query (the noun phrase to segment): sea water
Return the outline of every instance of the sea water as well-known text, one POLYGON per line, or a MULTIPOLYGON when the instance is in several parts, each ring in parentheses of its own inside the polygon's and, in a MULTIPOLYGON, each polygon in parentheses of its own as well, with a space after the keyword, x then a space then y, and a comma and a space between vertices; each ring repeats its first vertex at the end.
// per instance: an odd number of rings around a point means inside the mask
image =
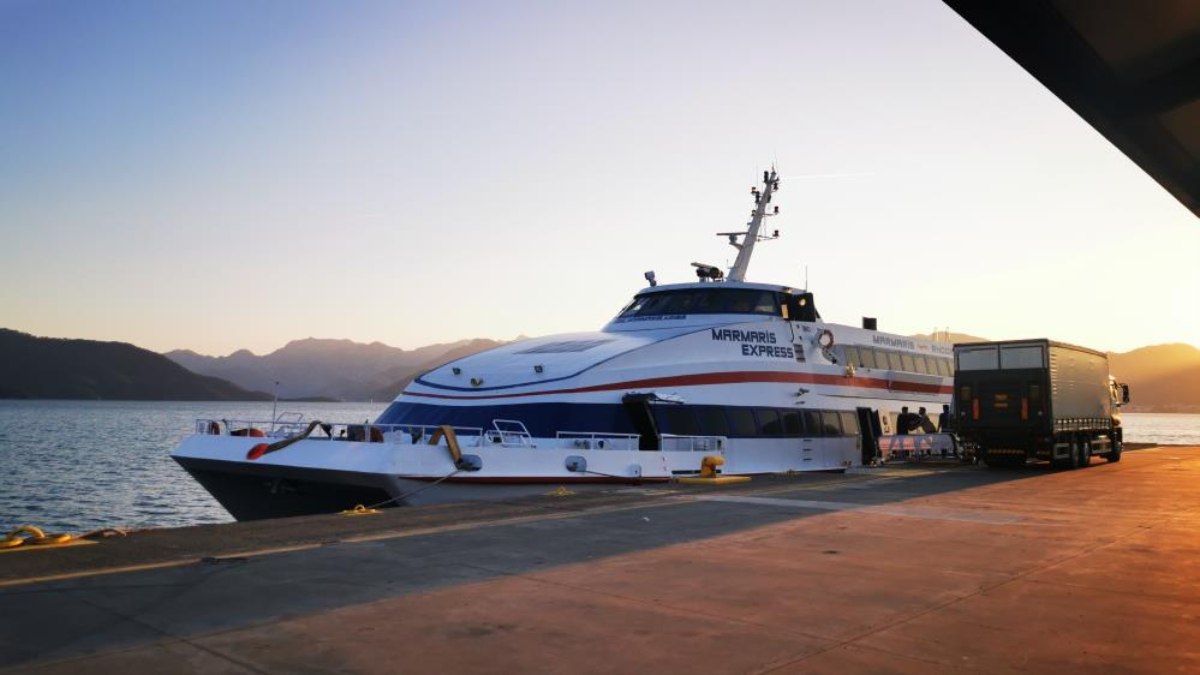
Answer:
MULTIPOLYGON (((0 400, 0 529, 0 535, 22 524, 32 524, 49 531, 83 532, 106 527, 138 528, 179 526, 233 521, 230 515, 170 457, 170 451, 195 430, 195 419, 272 420, 272 402, 126 402, 104 401, 26 401, 0 400)), ((279 403, 278 412, 303 411, 307 419, 340 422, 374 421, 387 403, 279 403)))
MULTIPOLYGON (((80 533, 104 527, 146 528, 178 526, 232 521, 230 515, 175 463, 168 453, 194 430, 196 419, 272 420, 272 403, 59 401, 24 401, 0 400, 0 529, 0 533, 27 523, 47 530, 80 533)), ((1126 441, 1162 444, 1200 445, 1200 415, 1123 413, 1126 441)), ((280 403, 277 412, 302 411, 307 419, 355 423, 376 419, 386 403, 280 403)))

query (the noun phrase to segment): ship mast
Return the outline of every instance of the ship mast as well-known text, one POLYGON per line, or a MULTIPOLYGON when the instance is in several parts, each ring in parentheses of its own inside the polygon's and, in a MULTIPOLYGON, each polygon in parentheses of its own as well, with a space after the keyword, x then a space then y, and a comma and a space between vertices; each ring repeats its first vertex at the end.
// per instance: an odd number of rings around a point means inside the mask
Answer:
POLYGON ((738 255, 727 276, 728 281, 743 282, 755 244, 759 241, 777 238, 779 234, 777 230, 771 236, 760 236, 759 232, 764 218, 779 214, 778 205, 768 212, 768 207, 773 193, 779 190, 779 179, 773 166, 769 171, 763 171, 763 187, 761 193, 757 186, 750 188, 755 201, 755 207, 745 232, 732 232, 718 233, 719 236, 727 236, 731 245, 738 249, 738 255))

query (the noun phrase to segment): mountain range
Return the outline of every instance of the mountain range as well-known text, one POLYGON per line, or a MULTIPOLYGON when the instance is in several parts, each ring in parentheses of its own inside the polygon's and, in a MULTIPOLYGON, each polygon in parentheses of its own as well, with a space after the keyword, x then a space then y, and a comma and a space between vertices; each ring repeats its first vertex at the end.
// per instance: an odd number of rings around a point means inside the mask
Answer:
POLYGON ((248 390, 221 379, 197 374, 155 353, 126 343, 37 337, 17 331, 0 328, 0 398, 69 399, 142 400, 270 400, 270 394, 248 390))
MULTIPOLYGON (((262 357, 243 349, 223 357, 206 356, 182 349, 161 355, 127 344, 36 337, 0 328, 0 398, 40 398, 186 400, 264 400, 277 392, 280 398, 318 398, 352 401, 391 401, 416 376, 442 364, 503 344, 495 340, 475 339, 429 345, 408 351, 377 342, 366 344, 345 340, 304 338, 262 357)), ((1111 374, 1131 387, 1130 412, 1200 412, 1200 349, 1188 344, 1163 344, 1109 354, 1111 374)), ((954 342, 978 341, 983 338, 962 334, 939 335, 954 342)))
POLYGON ((165 353, 167 358, 194 372, 227 380, 245 388, 278 393, 281 398, 327 398, 349 401, 392 400, 413 377, 443 363, 499 345, 497 341, 480 339, 430 345, 411 350, 404 350, 376 342, 364 344, 348 340, 307 338, 290 342, 276 351, 260 356, 243 349, 222 357, 201 355, 189 350, 177 350, 165 353))

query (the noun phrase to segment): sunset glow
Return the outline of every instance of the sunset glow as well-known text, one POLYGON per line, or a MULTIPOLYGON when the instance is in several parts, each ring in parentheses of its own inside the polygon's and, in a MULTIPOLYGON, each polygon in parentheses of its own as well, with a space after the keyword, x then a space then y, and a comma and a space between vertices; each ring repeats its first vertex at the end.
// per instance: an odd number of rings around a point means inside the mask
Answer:
POLYGON ((825 320, 857 325, 863 315, 878 317, 880 330, 909 334, 941 329, 998 339, 1044 336, 1115 352, 1168 341, 1200 345, 1200 222, 1132 162, 940 1, 745 4, 643 3, 7 2, 0 9, 0 229, 0 325, 40 335, 124 341, 158 351, 181 348, 219 355, 244 347, 261 354, 308 335, 408 347, 472 337, 503 338, 599 328, 643 286, 647 269, 665 283, 693 280, 692 260, 727 266, 736 253, 716 234, 743 226, 749 185, 773 162, 787 178, 778 197, 780 239, 759 246, 747 279, 809 287, 825 320))

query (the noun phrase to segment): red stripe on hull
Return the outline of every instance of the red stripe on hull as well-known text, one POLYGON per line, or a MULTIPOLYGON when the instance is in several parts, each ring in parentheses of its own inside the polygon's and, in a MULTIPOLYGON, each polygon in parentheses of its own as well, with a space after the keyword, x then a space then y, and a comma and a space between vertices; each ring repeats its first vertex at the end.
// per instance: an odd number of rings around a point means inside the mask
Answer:
POLYGON ((473 396, 411 392, 404 392, 406 396, 460 400, 482 400, 607 391, 648 387, 685 386, 710 385, 715 384, 766 383, 819 384, 824 385, 865 388, 912 393, 941 394, 948 395, 953 393, 953 387, 934 384, 889 381, 883 379, 807 373, 792 373, 772 371, 731 371, 645 379, 572 388, 530 392, 473 396))

